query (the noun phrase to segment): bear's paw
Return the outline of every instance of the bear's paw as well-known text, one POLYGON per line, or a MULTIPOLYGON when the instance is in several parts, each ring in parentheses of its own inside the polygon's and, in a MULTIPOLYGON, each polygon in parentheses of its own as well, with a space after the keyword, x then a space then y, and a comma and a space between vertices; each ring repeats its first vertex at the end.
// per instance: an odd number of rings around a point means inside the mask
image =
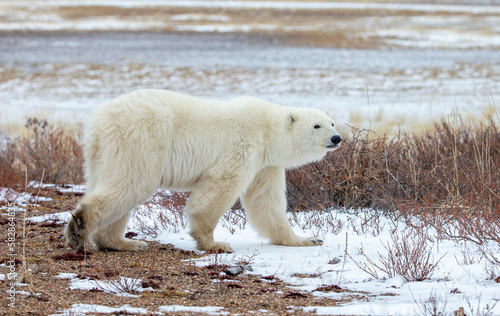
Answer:
POLYGON ((228 243, 220 242, 216 242, 208 248, 206 249, 202 249, 207 251, 207 253, 217 254, 218 253, 232 253, 233 251, 229 245, 228 243))

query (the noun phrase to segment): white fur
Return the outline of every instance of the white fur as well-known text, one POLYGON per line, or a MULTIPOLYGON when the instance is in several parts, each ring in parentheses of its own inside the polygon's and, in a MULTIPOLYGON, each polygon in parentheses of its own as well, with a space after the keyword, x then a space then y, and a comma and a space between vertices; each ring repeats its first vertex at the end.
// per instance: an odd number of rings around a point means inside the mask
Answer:
POLYGON ((158 187, 180 190, 193 190, 185 211, 190 220, 191 234, 201 250, 216 251, 231 251, 227 244, 214 242, 213 231, 222 214, 240 197, 250 221, 256 230, 276 244, 295 246, 319 245, 322 241, 311 238, 301 238, 295 235, 286 217, 285 169, 296 167, 321 158, 329 151, 333 150, 331 138, 338 134, 333 126, 333 120, 319 110, 286 107, 269 103, 252 97, 241 97, 226 101, 205 100, 165 90, 140 90, 106 103, 95 111, 86 133, 84 146, 88 192, 76 210, 74 225, 68 224, 67 232, 68 244, 72 247, 90 237, 98 247, 122 250, 137 250, 147 248, 147 243, 125 239, 124 232, 131 210, 151 196, 158 187))

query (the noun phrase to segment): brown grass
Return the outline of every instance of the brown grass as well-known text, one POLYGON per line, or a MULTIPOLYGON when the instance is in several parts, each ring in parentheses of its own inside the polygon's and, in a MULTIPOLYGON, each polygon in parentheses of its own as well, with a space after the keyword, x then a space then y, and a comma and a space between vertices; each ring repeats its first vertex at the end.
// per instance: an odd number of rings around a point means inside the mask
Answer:
POLYGON ((42 181, 46 183, 65 184, 78 184, 83 182, 83 157, 78 135, 81 130, 80 126, 75 130, 51 124, 44 120, 39 120, 31 117, 27 122, 22 136, 8 138, 5 145, 0 153, 0 187, 7 187, 18 188, 30 181, 42 181))
POLYGON ((16 160, 15 149, 10 139, 6 139, 1 152, 0 153, 0 187, 19 188, 24 182, 24 177, 22 172, 17 168, 13 167, 16 160))
POLYGON ((436 124, 427 132, 412 135, 402 132, 391 138, 379 137, 369 130, 352 129, 352 137, 343 142, 341 149, 329 155, 322 160, 288 172, 288 188, 289 204, 291 209, 301 209, 322 208, 326 206, 358 208, 356 207, 371 207, 387 211, 395 211, 401 206, 429 207, 429 203, 436 208, 446 208, 452 205, 466 208, 474 205, 489 209, 498 208, 500 200, 500 182, 498 177, 500 166, 496 163, 500 158, 500 133, 498 123, 491 118, 479 123, 466 122, 462 120, 454 123, 445 120, 436 124))

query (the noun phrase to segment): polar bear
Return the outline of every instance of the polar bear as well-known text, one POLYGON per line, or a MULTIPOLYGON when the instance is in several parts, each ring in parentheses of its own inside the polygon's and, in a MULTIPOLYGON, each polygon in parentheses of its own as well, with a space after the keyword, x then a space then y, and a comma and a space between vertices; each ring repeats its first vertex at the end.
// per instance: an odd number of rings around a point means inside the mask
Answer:
POLYGON ((139 90, 115 99, 97 108, 93 114, 84 136, 84 150, 87 193, 75 210, 65 232, 68 245, 76 250, 82 250, 89 237, 100 250, 142 250, 148 247, 145 241, 125 239, 124 232, 132 209, 152 196, 157 188, 193 191, 184 209, 190 224, 190 233, 196 242, 198 249, 213 252, 231 252, 229 244, 214 241, 213 232, 221 216, 240 198, 252 226, 261 235, 268 238, 272 244, 291 246, 313 246, 322 244, 321 240, 312 237, 302 238, 294 233, 286 215, 285 169, 297 167, 319 159, 340 146, 342 138, 335 129, 334 121, 321 110, 287 107, 269 103, 253 97, 240 97, 226 101, 207 100, 165 90, 139 90))

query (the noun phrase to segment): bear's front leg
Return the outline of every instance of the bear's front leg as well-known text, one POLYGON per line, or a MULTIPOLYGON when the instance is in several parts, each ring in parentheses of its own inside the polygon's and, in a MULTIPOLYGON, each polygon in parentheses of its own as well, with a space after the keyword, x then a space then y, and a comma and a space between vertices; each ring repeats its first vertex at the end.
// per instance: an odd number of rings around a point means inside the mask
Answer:
POLYGON ((285 172, 283 168, 275 167, 267 167, 259 172, 250 186, 242 197, 242 202, 247 214, 249 220, 255 230, 261 235, 270 239, 273 244, 298 247, 305 246, 315 246, 322 245, 323 241, 313 237, 299 237, 294 233, 286 215, 285 176, 285 172))
POLYGON ((214 240, 213 233, 214 230, 220 217, 216 219, 209 216, 207 218, 207 214, 202 213, 198 213, 189 215, 189 218, 191 229, 190 235, 193 237, 197 244, 197 249, 206 251, 210 253, 231 253, 232 250, 228 243, 221 242, 217 242, 214 240))
POLYGON ((238 197, 240 184, 234 179, 226 180, 222 181, 206 181, 206 184, 198 185, 196 189, 192 192, 190 197, 186 205, 185 211, 189 220, 191 230, 190 234, 196 242, 198 249, 213 253, 233 252, 228 243, 214 241, 213 233, 220 218, 234 203, 238 197))

